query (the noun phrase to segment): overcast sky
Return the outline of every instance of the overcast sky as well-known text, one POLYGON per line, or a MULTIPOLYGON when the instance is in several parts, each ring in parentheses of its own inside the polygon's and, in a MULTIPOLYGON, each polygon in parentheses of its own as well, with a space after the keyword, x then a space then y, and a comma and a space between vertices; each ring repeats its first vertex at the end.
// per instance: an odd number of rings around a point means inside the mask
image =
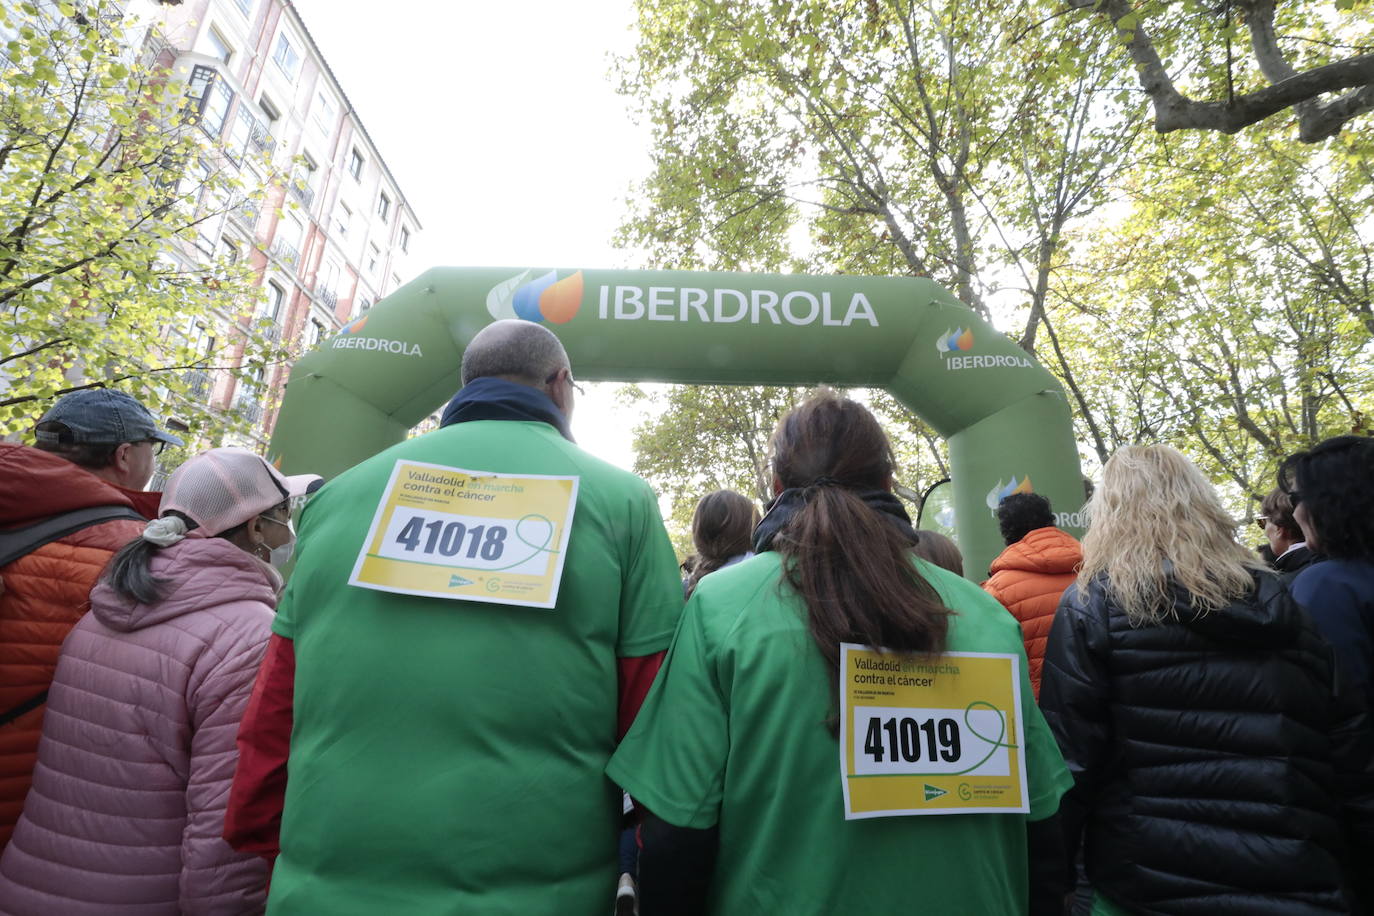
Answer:
MULTIPOLYGON (((629 0, 593 0, 577 3, 530 0, 510 4, 420 0, 295 0, 295 5, 424 227, 412 247, 415 270, 440 265, 607 268, 631 266, 610 244, 632 181, 648 171, 648 132, 631 124, 626 101, 615 93, 611 56, 633 48, 633 11, 629 0)), ((623 409, 613 416, 612 385, 597 385, 579 403, 574 427, 582 446, 625 467, 631 462, 630 431, 623 409)))

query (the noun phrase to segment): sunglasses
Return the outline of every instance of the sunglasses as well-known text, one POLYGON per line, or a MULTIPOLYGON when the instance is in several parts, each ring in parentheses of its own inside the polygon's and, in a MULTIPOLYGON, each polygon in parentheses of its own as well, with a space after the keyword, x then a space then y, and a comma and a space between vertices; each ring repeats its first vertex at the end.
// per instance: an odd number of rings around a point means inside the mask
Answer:
POLYGON ((1257 527, 1261 529, 1264 529, 1270 517, 1262 515, 1256 517, 1254 520, 1257 527))

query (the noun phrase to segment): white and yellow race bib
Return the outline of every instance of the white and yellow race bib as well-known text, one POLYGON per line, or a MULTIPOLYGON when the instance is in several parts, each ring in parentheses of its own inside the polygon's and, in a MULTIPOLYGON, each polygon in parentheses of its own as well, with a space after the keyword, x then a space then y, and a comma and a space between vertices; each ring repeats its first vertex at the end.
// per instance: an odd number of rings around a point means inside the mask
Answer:
POLYGON ((1029 808, 1024 757, 1021 752, 1020 657, 1014 654, 946 653, 931 659, 909 659, 854 644, 841 644, 840 687, 841 714, 840 759, 846 819, 909 815, 975 813, 1027 813, 1029 808))
POLYGON ((508 475, 402 460, 396 463, 349 581, 350 585, 404 594, 550 608, 556 604, 577 496, 578 477, 508 475))

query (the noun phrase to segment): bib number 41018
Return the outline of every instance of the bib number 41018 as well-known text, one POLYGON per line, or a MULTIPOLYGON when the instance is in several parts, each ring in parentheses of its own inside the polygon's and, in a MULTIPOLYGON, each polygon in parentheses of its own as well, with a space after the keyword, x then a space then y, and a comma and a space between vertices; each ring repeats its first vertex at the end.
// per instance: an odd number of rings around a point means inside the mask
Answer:
POLYGON ((464 540, 467 539, 466 558, 493 562, 501 559, 509 529, 501 525, 476 525, 469 527, 460 522, 439 520, 427 521, 424 516, 417 515, 406 522, 393 540, 406 551, 448 557, 457 556, 463 550, 464 540))

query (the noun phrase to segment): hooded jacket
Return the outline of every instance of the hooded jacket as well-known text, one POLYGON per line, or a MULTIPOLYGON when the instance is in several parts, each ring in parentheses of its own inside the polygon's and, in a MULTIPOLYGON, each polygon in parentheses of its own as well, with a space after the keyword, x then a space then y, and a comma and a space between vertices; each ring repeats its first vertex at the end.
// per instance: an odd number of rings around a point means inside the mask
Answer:
POLYGON ((1082 559, 1081 545, 1074 537, 1055 527, 1045 527, 1030 531, 1018 541, 1008 546, 991 564, 991 576, 981 586, 1012 613, 1021 624, 1033 691, 1039 697, 1043 659, 1055 613, 1064 592, 1074 580, 1082 559))
POLYGON ((101 582, 92 594, 92 611, 75 627, 65 643, 52 686, 32 787, 12 840, 0 861, 0 909, 11 916, 61 913, 65 916, 260 913, 266 895, 267 865, 259 858, 234 852, 221 837, 225 805, 236 762, 235 736, 269 633, 280 579, 273 569, 222 538, 190 538, 153 554, 151 572, 164 582, 161 601, 148 606, 128 600, 101 582))
MULTIPOLYGON (((62 641, 89 606, 89 592, 113 553, 141 533, 143 525, 135 521, 119 520, 93 525, 41 547, 0 569, 0 711, 11 709, 36 697, 50 685, 62 641)), ((120 506, 145 511, 132 493, 103 480, 61 457, 32 447, 0 443, 0 528, 24 527, 68 511, 101 506, 120 506)), ((42 705, 0 727, 0 851, 7 843, 28 792, 42 726, 42 705)), ((156 500, 158 494, 138 494, 156 500)))
POLYGON ((1171 596, 1173 620, 1132 626, 1103 577, 1067 590, 1049 639, 1040 703, 1076 782, 1060 807, 1070 845, 1082 836, 1088 879, 1098 893, 1133 913, 1285 915, 1352 912, 1350 862, 1365 864, 1374 850, 1374 758, 1365 710, 1334 695, 1333 653, 1273 573, 1255 573, 1255 589, 1244 599, 1205 615, 1191 609, 1188 594, 1176 586, 1171 596))

